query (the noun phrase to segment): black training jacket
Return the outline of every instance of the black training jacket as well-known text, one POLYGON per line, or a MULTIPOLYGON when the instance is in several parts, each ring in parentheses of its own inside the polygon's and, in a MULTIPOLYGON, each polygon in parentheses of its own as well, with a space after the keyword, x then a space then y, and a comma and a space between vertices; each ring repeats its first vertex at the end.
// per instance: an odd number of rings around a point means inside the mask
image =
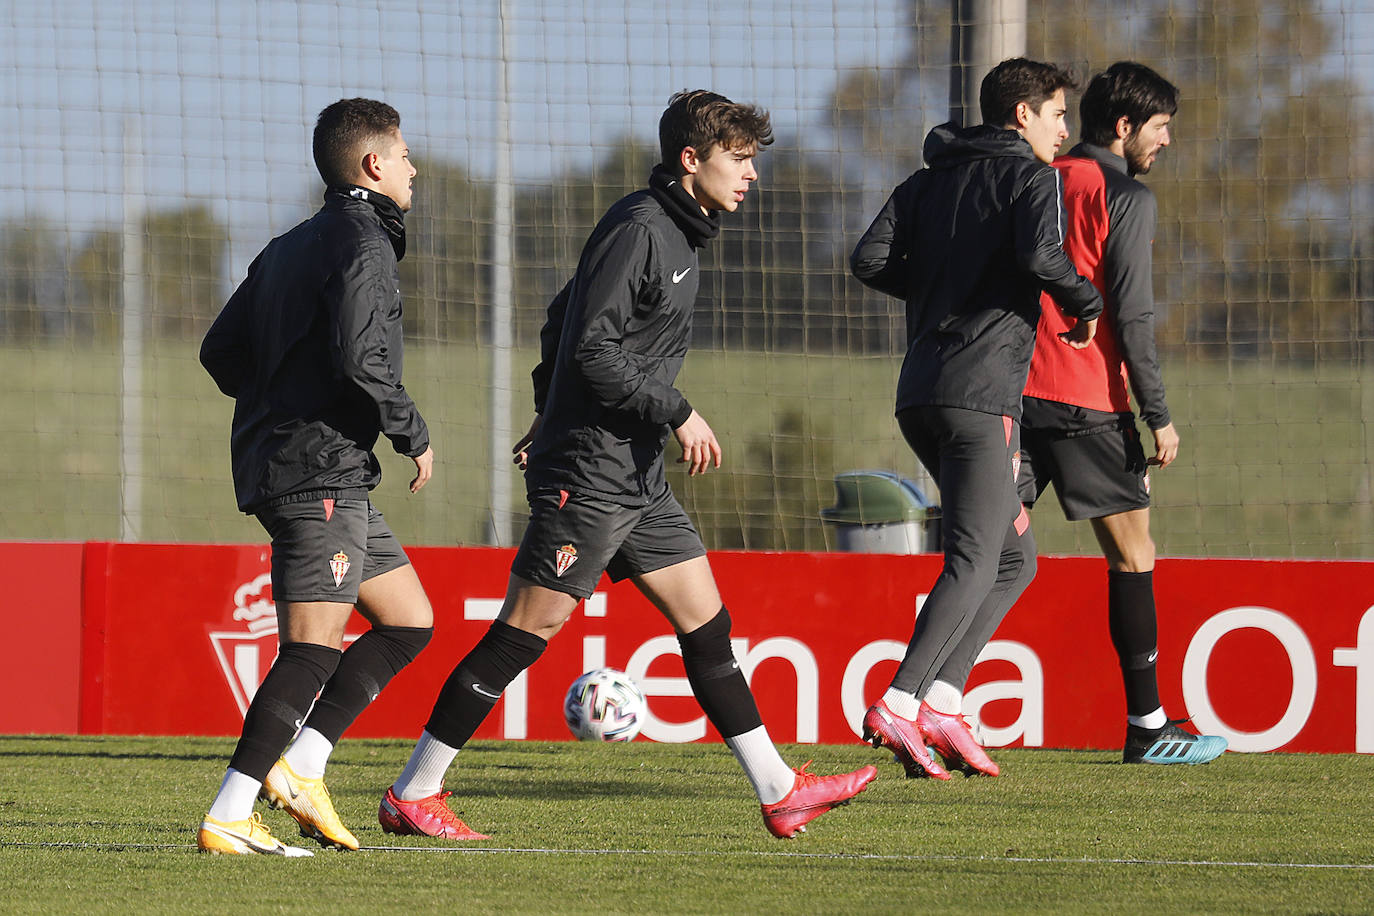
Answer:
POLYGON ((526 481, 529 492, 556 489, 589 494, 622 505, 643 506, 666 488, 662 452, 669 434, 689 418, 693 408, 674 384, 690 344, 693 309, 699 286, 698 248, 718 232, 718 214, 706 215, 669 172, 656 167, 648 189, 635 192, 614 203, 594 229, 584 247, 574 276, 550 303, 541 336, 541 361, 533 372, 535 409, 543 418, 529 454, 526 481))
POLYGON ((429 448, 428 428, 402 384, 402 335, 398 261, 405 249, 403 213, 390 198, 358 187, 329 188, 320 212, 265 246, 207 334, 200 351, 201 361, 223 393, 235 398, 231 440, 233 476, 239 509, 252 513, 273 500, 319 496, 361 496, 378 484, 382 472, 372 449, 380 433, 385 433, 398 453, 414 458, 429 448))
POLYGON ((907 347, 897 391, 897 411, 920 404, 960 407, 1019 419, 1022 393, 1035 340, 1041 289, 1051 292, 1067 313, 1089 320, 1102 312, 1101 294, 1075 270, 1062 248, 1063 228, 1058 171, 1036 159, 1029 144, 1014 131, 986 126, 963 128, 949 122, 932 130, 924 145, 926 166, 897 187, 850 257, 852 273, 867 286, 906 300, 907 347))

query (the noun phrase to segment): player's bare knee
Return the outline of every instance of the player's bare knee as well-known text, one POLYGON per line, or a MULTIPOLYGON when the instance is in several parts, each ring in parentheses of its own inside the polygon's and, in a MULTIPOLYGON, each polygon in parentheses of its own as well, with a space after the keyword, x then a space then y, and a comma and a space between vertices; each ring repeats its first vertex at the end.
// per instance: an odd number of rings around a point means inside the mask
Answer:
POLYGON ((508 596, 498 617, 502 622, 548 641, 561 630, 576 608, 579 600, 573 596, 557 592, 538 586, 531 586, 518 589, 508 596))
POLYGON ((1113 570, 1120 572, 1140 573, 1152 571, 1155 565, 1156 555, 1154 542, 1148 537, 1141 543, 1130 545, 1119 545, 1120 551, 1119 555, 1111 560, 1110 565, 1113 570))

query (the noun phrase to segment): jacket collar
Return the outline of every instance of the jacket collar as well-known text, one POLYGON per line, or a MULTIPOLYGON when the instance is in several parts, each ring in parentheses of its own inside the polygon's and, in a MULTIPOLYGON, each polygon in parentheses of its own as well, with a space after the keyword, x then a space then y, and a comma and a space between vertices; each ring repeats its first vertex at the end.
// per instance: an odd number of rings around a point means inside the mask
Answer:
POLYGON ((1092 159, 1123 174, 1129 175, 1128 163, 1125 158, 1114 153, 1106 148, 1085 142, 1080 142, 1069 151, 1068 155, 1074 157, 1092 159))
POLYGON ((683 188, 676 175, 660 164, 654 166, 649 179, 649 190, 682 231, 692 248, 700 248, 717 235, 720 228, 720 216, 718 211, 704 211, 694 198, 683 188))
POLYGON ((384 194, 354 185, 343 185, 328 187, 325 193, 326 204, 333 202, 356 201, 366 202, 389 237, 398 262, 403 259, 406 249, 406 235, 404 221, 404 211, 390 198, 384 194))

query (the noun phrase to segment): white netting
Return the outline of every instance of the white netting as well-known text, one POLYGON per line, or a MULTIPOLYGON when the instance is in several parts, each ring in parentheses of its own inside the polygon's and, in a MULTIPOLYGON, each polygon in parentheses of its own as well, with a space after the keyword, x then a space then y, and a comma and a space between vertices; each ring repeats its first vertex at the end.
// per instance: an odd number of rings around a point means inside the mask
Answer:
MULTIPOLYGON (((397 107, 420 174, 403 272, 407 302, 407 382, 434 432, 439 473, 419 498, 404 494, 408 462, 389 456, 379 503, 407 543, 509 542, 519 527, 522 485, 495 457, 530 420, 529 372, 545 303, 567 278, 590 226, 610 202, 642 184, 656 155, 656 120, 672 91, 703 86, 770 108, 779 141, 760 158, 761 182, 706 256, 695 347, 681 384, 727 448, 723 471, 675 485, 712 547, 822 549, 835 543, 818 516, 834 499, 833 475, 867 466, 920 475, 890 416, 902 335, 900 303, 866 292, 847 275, 847 253, 891 186, 917 166, 923 133, 949 115, 952 46, 954 14, 981 36, 997 16, 1019 22, 1028 55, 1095 71, 1120 58, 1150 63, 1183 89, 1173 145, 1147 180, 1161 202, 1155 277, 1166 385, 1185 448, 1180 462, 1156 478, 1156 536, 1165 554, 1374 556, 1374 384, 1369 207, 1374 167, 1369 145, 1374 72, 1374 10, 1333 0, 1262 2, 1070 2, 842 3, 837 0, 763 0, 693 4, 436 0, 306 3, 55 2, 0 10, 0 110, 16 141, 0 216, 0 368, 6 384, 3 537, 71 539, 262 540, 257 524, 236 514, 228 471, 228 404, 194 360, 200 336, 261 245, 312 212, 321 189, 310 160, 309 133, 319 109, 345 95, 381 97, 397 107)), ((1034 517, 1044 550, 1095 552, 1088 531, 1063 524, 1052 505, 1034 517)))

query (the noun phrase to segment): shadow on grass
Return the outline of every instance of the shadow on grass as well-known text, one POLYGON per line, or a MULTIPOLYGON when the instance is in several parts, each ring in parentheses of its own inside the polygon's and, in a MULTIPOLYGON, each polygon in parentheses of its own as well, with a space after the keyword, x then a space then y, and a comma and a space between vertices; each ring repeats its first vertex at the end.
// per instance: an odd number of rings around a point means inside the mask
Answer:
POLYGON ((227 763, 229 755, 222 752, 210 753, 132 752, 86 751, 68 751, 47 749, 28 751, 0 750, 0 758, 22 758, 26 757, 47 758, 126 760, 211 761, 227 763))

